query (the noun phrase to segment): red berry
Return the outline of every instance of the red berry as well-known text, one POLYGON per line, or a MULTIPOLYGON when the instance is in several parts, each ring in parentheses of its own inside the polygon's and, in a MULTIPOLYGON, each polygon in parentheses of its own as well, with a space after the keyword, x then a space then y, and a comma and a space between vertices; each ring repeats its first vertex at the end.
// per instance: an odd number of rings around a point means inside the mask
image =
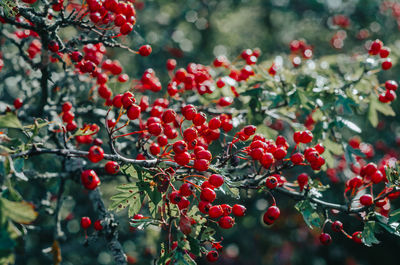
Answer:
POLYGON ((190 142, 194 140, 198 137, 197 132, 197 130, 195 128, 191 127, 187 129, 183 132, 183 137, 186 142, 190 142))
POLYGON ((126 35, 130 33, 133 29, 133 25, 131 23, 127 22, 128 23, 123 24, 120 29, 120 33, 124 35, 126 35))
POLYGON ((150 55, 152 51, 152 49, 150 45, 144 45, 140 47, 138 52, 140 52, 138 53, 142 56, 146 56, 145 57, 150 55))
POLYGON ((70 131, 71 132, 76 130, 77 129, 77 125, 75 121, 70 121, 72 122, 68 123, 66 127, 67 131, 70 131))
POLYGON ((228 229, 232 228, 235 222, 235 220, 230 216, 224 216, 220 218, 219 222, 218 222, 220 227, 224 229, 228 229))
POLYGON ((173 145, 173 151, 177 154, 179 154, 185 152, 187 150, 187 146, 186 142, 185 142, 181 140, 176 142, 173 145))
POLYGON ((120 168, 118 163, 114 161, 108 161, 105 166, 105 171, 109 174, 114 174, 118 173, 119 169, 120 168))
POLYGON ((381 58, 385 58, 389 56, 390 52, 390 49, 387 47, 382 47, 380 50, 379 54, 381 58))
POLYGON ((208 124, 209 129, 213 130, 217 129, 221 127, 221 121, 219 117, 215 117, 211 119, 208 124))
POLYGON ((398 86, 397 82, 393 80, 387 80, 385 83, 385 88, 388 90, 397 90, 398 86))
POLYGON ((274 220, 271 220, 268 215, 266 211, 263 216, 263 222, 267 225, 269 225, 273 224, 274 220))
POLYGON ((18 109, 22 107, 23 103, 23 102, 21 98, 16 98, 13 103, 13 104, 16 110, 17 109, 18 109))
POLYGON ((56 41, 52 40, 53 41, 50 41, 48 45, 48 49, 53 52, 58 52, 59 50, 59 45, 56 41))
POLYGON ((81 227, 84 229, 88 229, 91 225, 91 219, 88 217, 82 217, 81 220, 81 227))
POLYGON ((96 220, 94 224, 94 229, 98 231, 100 231, 104 228, 103 227, 101 223, 101 220, 96 220))
POLYGON ((365 206, 369 206, 373 204, 373 199, 372 195, 368 194, 364 194, 366 195, 362 195, 360 198, 360 203, 365 206))
POLYGON ((314 147, 319 154, 323 154, 325 150, 325 147, 320 143, 318 144, 314 147))
POLYGON ((267 209, 266 214, 268 218, 269 219, 273 221, 275 221, 280 215, 280 211, 278 207, 274 206, 271 206, 267 209))
POLYGON ((276 149, 273 153, 274 158, 278 160, 280 160, 284 158, 287 154, 287 152, 284 148, 280 147, 276 149))
POLYGON ((224 179, 223 176, 222 176, 218 174, 214 174, 210 176, 208 181, 209 181, 210 184, 216 188, 220 187, 224 183, 224 179))
POLYGON ((86 170, 82 172, 81 177, 81 181, 85 188, 90 190, 94 190, 100 183, 100 180, 94 170, 86 170))
POLYGON ((189 153, 185 151, 186 152, 178 153, 174 156, 174 158, 175 162, 182 166, 184 166, 188 164, 191 158, 190 154, 189 153))
POLYGON ((373 42, 372 43, 370 47, 369 52, 372 55, 377 55, 380 51, 383 46, 383 45, 382 41, 381 41, 377 39, 373 42))
POLYGON ((248 125, 244 127, 243 130, 244 134, 248 136, 250 136, 254 134, 255 134, 256 130, 256 127, 253 125, 248 125))
POLYGON ((387 58, 386 61, 382 62, 382 65, 381 66, 383 70, 388 70, 392 67, 392 63, 390 58, 387 58))
POLYGON ((160 123, 152 123, 148 125, 148 132, 154 136, 157 136, 161 134, 162 132, 162 127, 160 123))
POLYGON ((309 176, 305 173, 303 173, 301 174, 297 177, 297 181, 299 185, 300 189, 301 192, 308 183, 309 176))
POLYGON ((327 233, 321 233, 320 237, 319 237, 321 244, 325 245, 329 245, 332 241, 332 240, 331 236, 327 233))
POLYGON ((242 205, 236 204, 234 206, 233 204, 232 211, 235 216, 236 216, 240 217, 245 215, 246 211, 246 207, 242 205))
POLYGON ((269 176, 268 178, 267 176, 266 183, 267 188, 272 189, 276 188, 278 185, 278 179, 277 181, 276 177, 272 176, 269 176))
POLYGON ((172 202, 170 203, 177 204, 181 201, 182 197, 180 193, 178 192, 180 191, 172 191, 169 196, 169 200, 172 202))
POLYGON ((89 149, 88 158, 92 163, 96 163, 100 161, 104 158, 104 151, 101 147, 97 146, 93 146, 89 149))
POLYGON ((209 262, 214 262, 218 260, 219 255, 217 251, 212 250, 208 252, 206 256, 206 257, 209 262))
POLYGON ((294 153, 290 158, 293 164, 297 164, 295 165, 302 163, 304 160, 304 155, 300 153, 294 153))
POLYGON ((64 103, 63 103, 62 107, 62 111, 65 112, 66 112, 72 109, 72 103, 70 102, 66 102, 64 103))
POLYGON ((360 244, 362 243, 362 233, 361 231, 357 231, 353 233, 352 236, 352 240, 357 243, 360 244))
POLYGON ((179 190, 179 191, 181 195, 187 197, 193 194, 194 190, 194 188, 192 184, 188 183, 183 183, 179 190))
POLYGON ((175 59, 168 59, 166 65, 167 70, 170 71, 174 70, 176 67, 177 63, 175 59))
POLYGON ((342 222, 338 221, 334 221, 331 226, 333 231, 338 232, 342 231, 343 227, 343 226, 342 222))
POLYGON ((312 135, 311 131, 307 130, 302 132, 301 133, 300 139, 301 143, 306 143, 304 144, 311 142, 313 138, 313 133, 312 135))
POLYGON ((198 205, 199 211, 203 213, 203 214, 207 214, 211 206, 210 202, 202 200, 201 200, 198 205))
POLYGON ((139 117, 141 112, 141 108, 137 105, 136 104, 132 104, 128 109, 127 111, 127 115, 130 120, 134 120, 138 118, 139 117))
POLYGON ((175 121, 176 119, 176 115, 177 115, 175 111, 171 109, 169 109, 163 112, 165 113, 162 114, 162 118, 161 118, 164 123, 170 123, 175 121))
POLYGON ((63 121, 67 123, 68 123, 72 122, 75 117, 75 115, 70 111, 66 111, 68 112, 64 112, 62 118, 63 121))
POLYGON ((201 200, 207 201, 209 202, 213 202, 216 198, 216 194, 212 189, 208 188, 203 188, 200 195, 201 200))
POLYGON ((221 206, 219 205, 214 205, 216 206, 211 206, 209 209, 208 213, 211 219, 212 218, 218 218, 222 216, 223 214, 223 210, 221 206))

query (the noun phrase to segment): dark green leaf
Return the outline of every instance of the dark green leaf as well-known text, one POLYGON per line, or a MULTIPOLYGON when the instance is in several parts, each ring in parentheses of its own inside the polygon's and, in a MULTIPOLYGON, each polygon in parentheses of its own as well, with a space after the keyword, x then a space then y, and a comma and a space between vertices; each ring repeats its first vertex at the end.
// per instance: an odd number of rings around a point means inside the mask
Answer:
POLYGON ((315 227, 319 227, 321 226, 323 222, 321 217, 317 210, 315 205, 308 200, 304 200, 299 202, 294 207, 302 214, 305 221, 307 225, 311 228, 315 227))
POLYGON ((379 232, 378 231, 378 228, 375 221, 369 221, 364 224, 364 229, 362 232, 362 239, 363 243, 367 246, 371 246, 374 244, 378 244, 380 243, 378 239, 375 237, 375 233, 379 232))

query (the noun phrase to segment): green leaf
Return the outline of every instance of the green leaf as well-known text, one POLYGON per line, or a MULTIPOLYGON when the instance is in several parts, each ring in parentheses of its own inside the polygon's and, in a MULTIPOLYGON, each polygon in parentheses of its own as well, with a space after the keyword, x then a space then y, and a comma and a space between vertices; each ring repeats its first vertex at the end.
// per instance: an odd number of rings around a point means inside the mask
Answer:
POLYGON ((4 115, 0 115, 0 128, 12 128, 21 129, 23 128, 17 116, 12 112, 8 112, 4 115))
POLYGON ((231 197, 236 199, 240 199, 239 189, 233 187, 229 187, 227 183, 225 181, 222 186, 219 189, 226 195, 232 196, 231 197))
POLYGON ((378 228, 375 221, 369 221, 364 224, 364 229, 362 232, 362 239, 363 243, 367 246, 371 246, 374 244, 378 244, 380 243, 378 239, 375 237, 375 233, 379 232, 378 231, 378 228))
POLYGON ((389 215, 389 223, 391 223, 396 222, 400 220, 400 209, 399 209, 392 211, 389 215))
POLYGON ((1 212, 6 216, 12 220, 17 223, 26 224, 28 224, 32 222, 37 218, 38 214, 35 210, 34 212, 34 207, 30 204, 25 201, 16 202, 8 200, 4 198, 0 198, 1 212))
POLYGON ((200 241, 191 236, 188 236, 186 237, 189 242, 190 250, 194 255, 199 256, 200 254, 200 241))
POLYGON ((325 139, 325 141, 323 143, 326 149, 330 150, 333 154, 338 155, 342 155, 343 153, 343 148, 341 144, 334 142, 328 139, 325 139))
POLYGON ((308 200, 304 200, 299 202, 294 207, 302 214, 304 219, 306 223, 311 229, 314 227, 319 227, 323 224, 322 219, 320 215, 317 211, 315 204, 312 203, 308 200))
POLYGON ((389 104, 380 102, 377 100, 376 96, 371 94, 370 99, 368 115, 368 118, 372 126, 375 127, 377 126, 379 121, 378 118, 378 111, 387 116, 395 116, 395 113, 389 104))
POLYGON ((143 197, 140 193, 137 186, 134 184, 124 184, 117 187, 117 190, 121 192, 111 197, 110 199, 112 202, 109 208, 111 210, 116 210, 117 212, 128 207, 128 214, 129 216, 133 216, 138 213, 141 208, 142 204, 143 197))

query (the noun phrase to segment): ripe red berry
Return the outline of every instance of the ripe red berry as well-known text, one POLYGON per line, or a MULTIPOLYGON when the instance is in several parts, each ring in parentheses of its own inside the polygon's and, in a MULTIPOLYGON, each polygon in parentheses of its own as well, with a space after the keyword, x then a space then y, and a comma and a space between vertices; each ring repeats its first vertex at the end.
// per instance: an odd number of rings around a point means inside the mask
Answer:
POLYGON ((209 209, 208 213, 211 219, 212 218, 216 218, 214 219, 221 217, 223 214, 223 210, 221 206, 219 205, 214 205, 216 206, 211 206, 209 209))
POLYGON ((93 146, 89 149, 88 158, 92 163, 96 163, 100 161, 104 158, 104 151, 101 147, 97 146, 93 146))
POLYGON ((290 158, 293 164, 297 164, 296 165, 301 163, 304 162, 304 155, 300 153, 294 153, 290 158))
POLYGON ((277 181, 276 177, 272 176, 269 176, 268 178, 267 176, 266 183, 267 188, 272 189, 276 188, 278 185, 278 179, 277 181))
POLYGON ((301 143, 306 143, 304 144, 311 142, 313 138, 313 133, 312 135, 311 131, 307 130, 302 132, 301 133, 300 139, 301 143))
POLYGON ((246 211, 246 207, 242 205, 238 204, 234 204, 236 205, 233 205, 232 210, 233 214, 236 216, 240 217, 245 215, 246 211))
POLYGON ((66 111, 68 112, 64 112, 62 118, 62 120, 66 123, 68 123, 72 122, 75 117, 75 115, 70 111, 66 111))
POLYGON ((203 188, 200 195, 201 200, 207 201, 211 203, 212 202, 216 199, 216 194, 212 189, 208 188, 203 188))
POLYGON ((373 204, 373 199, 372 195, 368 194, 365 194, 361 196, 360 199, 360 203, 365 206, 369 206, 373 204))
POLYGON ((283 147, 280 147, 276 149, 273 153, 274 158, 278 160, 280 160, 284 158, 287 154, 286 148, 285 150, 283 147))
POLYGON ((148 132, 154 136, 157 136, 161 134, 162 132, 162 127, 160 123, 152 123, 148 125, 148 132))
POLYGON ((392 67, 392 63, 390 58, 387 58, 386 61, 382 62, 382 65, 381 66, 383 70, 388 70, 392 67))
POLYGON ((48 45, 48 49, 53 52, 58 52, 59 50, 59 43, 58 45, 57 41, 51 40, 53 41, 50 41, 48 45))
POLYGON ((211 206, 210 202, 201 200, 198 205, 199 211, 203 213, 203 214, 207 214, 211 206))
POLYGON ((387 47, 382 47, 380 50, 379 54, 381 58, 385 58, 389 56, 390 52, 390 49, 387 47))
POLYGON ((181 201, 182 197, 182 195, 178 192, 180 191, 172 191, 169 196, 169 200, 172 202, 170 203, 177 204, 181 201))
POLYGON ((119 169, 120 168, 118 163, 114 161, 108 161, 105 166, 105 171, 109 174, 114 174, 118 173, 119 169))
POLYGON ((181 140, 176 142, 173 145, 173 151, 177 154, 179 154, 185 152, 187 150, 187 146, 186 142, 185 142, 181 140))
POLYGON ((190 142, 194 140, 198 137, 197 130, 195 128, 191 127, 190 127, 185 130, 184 130, 183 134, 183 138, 184 138, 186 142, 190 142))
POLYGON ((244 134, 248 136, 254 135, 256 131, 256 127, 253 125, 248 125, 244 127, 243 130, 244 134))
POLYGON ((131 23, 127 22, 128 23, 123 24, 120 29, 120 33, 124 35, 126 35, 130 33, 133 29, 133 25, 131 23))
POLYGON ((190 154, 189 153, 185 151, 186 152, 178 153, 174 156, 174 158, 175 162, 182 166, 184 166, 188 164, 191 158, 190 154))
POLYGON ((214 174, 210 176, 208 182, 213 186, 216 188, 217 188, 223 185, 224 181, 224 180, 223 176, 222 176, 218 174, 214 174))
POLYGON ((268 218, 269 219, 273 221, 275 221, 280 215, 280 211, 278 207, 274 206, 271 206, 267 209, 266 214, 268 218))
POLYGON ((218 222, 220 227, 224 229, 228 229, 232 228, 235 222, 235 220, 230 216, 224 216, 220 218, 219 222, 218 222))
POLYGON ((139 51, 138 51, 141 56, 149 56, 151 54, 152 50, 151 46, 149 45, 144 45, 139 48, 139 51))
POLYGON ((82 61, 83 57, 81 52, 77 51, 75 51, 71 53, 70 56, 71 60, 75 62, 79 62, 82 61))
POLYGON ((274 220, 271 220, 268 215, 266 211, 263 216, 263 221, 266 225, 270 225, 274 223, 274 220))
POLYGON ((385 83, 385 88, 388 90, 397 90, 398 86, 397 82, 393 80, 387 80, 385 83))
POLYGON ((62 111, 65 112, 66 112, 72 109, 72 103, 70 102, 64 102, 62 106, 62 111))
POLYGON ((343 225, 342 222, 338 221, 334 221, 331 226, 333 231, 338 232, 339 232, 343 229, 343 225))
POLYGON ((17 109, 18 109, 22 107, 23 103, 23 102, 21 98, 16 98, 13 103, 13 104, 16 110, 17 109))
POLYGON ((362 243, 362 233, 361 231, 357 231, 353 233, 352 236, 352 240, 357 243, 360 244, 362 243))
POLYGON ((193 194, 194 190, 194 186, 192 184, 185 182, 187 183, 182 184, 179 190, 180 194, 183 196, 187 197, 193 194))
POLYGON ((321 233, 320 237, 319 235, 319 241, 320 239, 321 244, 325 245, 329 245, 332 241, 332 240, 331 236, 327 233, 321 233))
POLYGON ((382 41, 381 41, 377 39, 378 40, 373 41, 370 47, 369 52, 371 55, 375 55, 379 54, 380 51, 383 46, 383 45, 382 41))
POLYGON ((309 176, 305 173, 303 173, 301 174, 297 177, 297 181, 299 185, 300 189, 301 192, 308 183, 309 176))
POLYGON ((175 59, 168 59, 166 65, 167 70, 169 71, 173 71, 176 67, 177 63, 175 59))
POLYGON ((294 131, 293 138, 294 142, 297 144, 301 142, 301 133, 300 131, 296 131, 295 133, 294 131))
POLYGON ((94 224, 94 228, 95 230, 100 231, 104 228, 103 227, 101 223, 103 221, 99 220, 96 220, 94 224))
POLYGON ((81 220, 81 227, 84 229, 88 229, 91 225, 91 219, 88 217, 82 217, 81 220))
POLYGON ((212 250, 208 252, 206 256, 207 260, 210 262, 214 262, 218 260, 219 255, 217 251, 213 250, 212 250))
POLYGON ((86 170, 81 173, 81 181, 85 188, 90 190, 94 190, 100 183, 100 180, 94 170, 86 170))

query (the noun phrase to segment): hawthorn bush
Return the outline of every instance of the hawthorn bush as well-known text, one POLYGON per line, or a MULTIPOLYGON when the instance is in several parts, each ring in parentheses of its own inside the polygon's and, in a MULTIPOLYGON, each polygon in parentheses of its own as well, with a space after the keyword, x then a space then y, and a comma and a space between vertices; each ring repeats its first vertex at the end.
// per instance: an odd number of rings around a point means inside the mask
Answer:
MULTIPOLYGON (((219 20, 218 6, 249 12, 241 3, 196 1, 182 4, 180 12, 175 13, 176 3, 151 2, 148 9, 144 2, 108 0, 72 1, 23 0, 1 2, 0 117, 0 165, 1 187, 0 210, 0 264, 192 264, 217 261, 223 264, 259 264, 272 259, 259 257, 258 248, 274 243, 285 249, 294 248, 284 243, 294 238, 298 244, 317 241, 319 246, 346 244, 373 246, 383 234, 385 241, 400 235, 400 210, 396 202, 400 192, 398 127, 396 101, 397 85, 395 64, 399 57, 396 40, 387 32, 397 30, 393 24, 400 18, 400 4, 389 2, 375 3, 373 18, 368 18, 370 10, 359 4, 350 9, 358 20, 330 11, 334 8, 313 2, 284 4, 298 15, 308 8, 325 15, 324 22, 316 25, 298 18, 292 20, 321 31, 299 34, 305 28, 299 28, 295 39, 284 40, 274 31, 276 43, 260 40, 269 49, 244 47, 238 52, 221 47, 214 49, 215 58, 201 58, 207 63, 192 63, 203 48, 206 55, 226 32, 217 32, 207 23, 216 21, 220 28, 230 17, 219 20), (187 43, 176 30, 172 35, 181 48, 147 44, 138 32, 156 40, 158 35, 169 33, 184 19, 194 24, 201 41, 187 43), (243 246, 245 255, 240 262, 237 256, 243 246), (274 231, 267 240, 262 237, 267 230, 274 231), (300 231, 294 236, 286 234, 297 227, 300 231), (166 19, 163 7, 170 10, 170 17, 166 19), (215 42, 207 41, 210 35, 217 35, 215 42), (252 237, 260 244, 256 247, 250 242, 252 237), (172 20, 169 29, 164 28, 167 20, 172 20), (311 229, 304 234, 304 224, 311 229), (156 19, 161 27, 154 29, 156 19), (381 27, 388 29, 378 34, 381 27)), ((267 24, 274 24, 286 9, 278 3, 264 3, 256 1, 253 5, 269 11, 267 24)), ((282 251, 279 264, 290 262, 282 251)))

